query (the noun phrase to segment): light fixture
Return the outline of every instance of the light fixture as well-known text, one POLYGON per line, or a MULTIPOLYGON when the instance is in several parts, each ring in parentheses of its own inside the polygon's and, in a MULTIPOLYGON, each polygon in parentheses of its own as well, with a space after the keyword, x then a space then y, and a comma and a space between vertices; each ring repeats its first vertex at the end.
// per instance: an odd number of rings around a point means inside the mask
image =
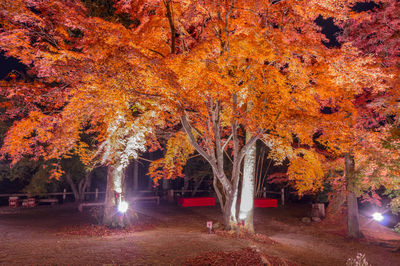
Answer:
POLYGON ((380 222, 384 219, 384 217, 381 213, 377 212, 376 212, 372 214, 372 218, 377 221, 380 222))
POLYGON ((247 218, 247 214, 242 212, 240 212, 239 215, 239 220, 245 220, 247 218))
POLYGON ((124 213, 128 210, 129 204, 125 201, 120 201, 118 205, 118 211, 122 213, 124 213))

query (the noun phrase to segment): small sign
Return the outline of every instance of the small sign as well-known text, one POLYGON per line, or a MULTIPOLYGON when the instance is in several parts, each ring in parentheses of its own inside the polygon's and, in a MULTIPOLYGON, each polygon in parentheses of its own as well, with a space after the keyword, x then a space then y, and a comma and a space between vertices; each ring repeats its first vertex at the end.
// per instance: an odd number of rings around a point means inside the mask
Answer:
POLYGON ((209 230, 209 234, 211 234, 212 228, 212 226, 213 222, 211 221, 207 221, 207 227, 209 230))
POLYGON ((207 228, 212 229, 212 223, 214 222, 211 221, 207 221, 207 228))

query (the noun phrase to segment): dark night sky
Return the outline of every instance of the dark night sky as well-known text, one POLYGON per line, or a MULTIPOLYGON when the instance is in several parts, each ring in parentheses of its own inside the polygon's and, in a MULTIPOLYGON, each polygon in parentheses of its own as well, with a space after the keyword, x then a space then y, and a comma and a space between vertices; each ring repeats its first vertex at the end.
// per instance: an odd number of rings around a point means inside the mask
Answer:
POLYGON ((21 70, 25 69, 25 66, 22 64, 18 62, 19 61, 13 58, 8 58, 4 56, 4 53, 0 53, 0 79, 4 79, 10 71, 15 70, 21 71, 21 70))

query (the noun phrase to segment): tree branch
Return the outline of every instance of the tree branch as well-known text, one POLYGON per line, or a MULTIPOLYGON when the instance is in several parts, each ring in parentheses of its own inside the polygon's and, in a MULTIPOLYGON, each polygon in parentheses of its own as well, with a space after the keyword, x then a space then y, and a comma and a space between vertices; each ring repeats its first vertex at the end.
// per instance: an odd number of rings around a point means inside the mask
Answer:
POLYGON ((163 1, 167 11, 166 14, 170 26, 171 34, 171 44, 170 48, 171 50, 171 54, 174 54, 176 49, 175 48, 176 37, 175 36, 176 31, 173 19, 172 0, 165 0, 163 1))
POLYGON ((213 169, 217 172, 218 168, 215 162, 211 157, 197 142, 192 132, 191 127, 186 117, 187 116, 181 116, 181 122, 183 127, 189 138, 190 143, 191 143, 196 150, 208 161, 213 169))

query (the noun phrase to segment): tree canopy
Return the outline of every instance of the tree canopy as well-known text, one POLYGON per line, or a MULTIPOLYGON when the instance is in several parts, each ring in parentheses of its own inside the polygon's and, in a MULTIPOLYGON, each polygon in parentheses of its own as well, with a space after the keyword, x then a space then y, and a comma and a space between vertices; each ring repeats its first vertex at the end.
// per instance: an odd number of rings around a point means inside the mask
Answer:
MULTIPOLYGON (((118 179, 131 158, 147 148, 158 149, 161 132, 169 132, 166 156, 152 165, 149 173, 156 179, 180 176, 183 166, 194 149, 210 163, 214 176, 214 187, 220 200, 226 223, 235 224, 235 205, 242 161, 249 147, 259 138, 271 148, 270 157, 278 161, 290 158, 289 177, 300 193, 321 189, 323 176, 322 158, 315 150, 316 142, 334 154, 342 154, 354 148, 353 144, 365 131, 356 126, 359 116, 355 99, 367 88, 377 95, 390 89, 391 75, 377 63, 374 56, 365 52, 370 46, 356 47, 359 40, 355 39, 338 47, 328 48, 322 43, 326 40, 315 20, 319 17, 332 17, 341 25, 353 25, 346 28, 349 36, 353 36, 358 27, 364 28, 369 22, 362 21, 352 8, 357 1, 284 1, 224 1, 118 0, 106 2, 108 9, 102 11, 102 1, 5 0, 0 5, 0 44, 6 55, 17 58, 30 68, 25 75, 11 76, 1 84, 7 116, 16 120, 4 139, 2 150, 14 163, 27 154, 48 159, 78 154, 85 164, 106 163, 112 165, 118 179), (231 173, 227 173, 225 157, 231 160, 231 173), (245 143, 246 131, 252 135, 245 143)), ((375 25, 380 23, 392 37, 398 33, 390 31, 396 25, 388 25, 382 15, 371 15, 375 25)), ((396 41, 388 41, 390 53, 396 58, 396 41)), ((395 13, 396 1, 388 3, 387 10, 395 13)), ((392 65, 397 62, 391 57, 385 64, 392 65)), ((387 48, 375 48, 378 54, 387 48)), ((113 188, 120 190, 118 181, 113 188)))

